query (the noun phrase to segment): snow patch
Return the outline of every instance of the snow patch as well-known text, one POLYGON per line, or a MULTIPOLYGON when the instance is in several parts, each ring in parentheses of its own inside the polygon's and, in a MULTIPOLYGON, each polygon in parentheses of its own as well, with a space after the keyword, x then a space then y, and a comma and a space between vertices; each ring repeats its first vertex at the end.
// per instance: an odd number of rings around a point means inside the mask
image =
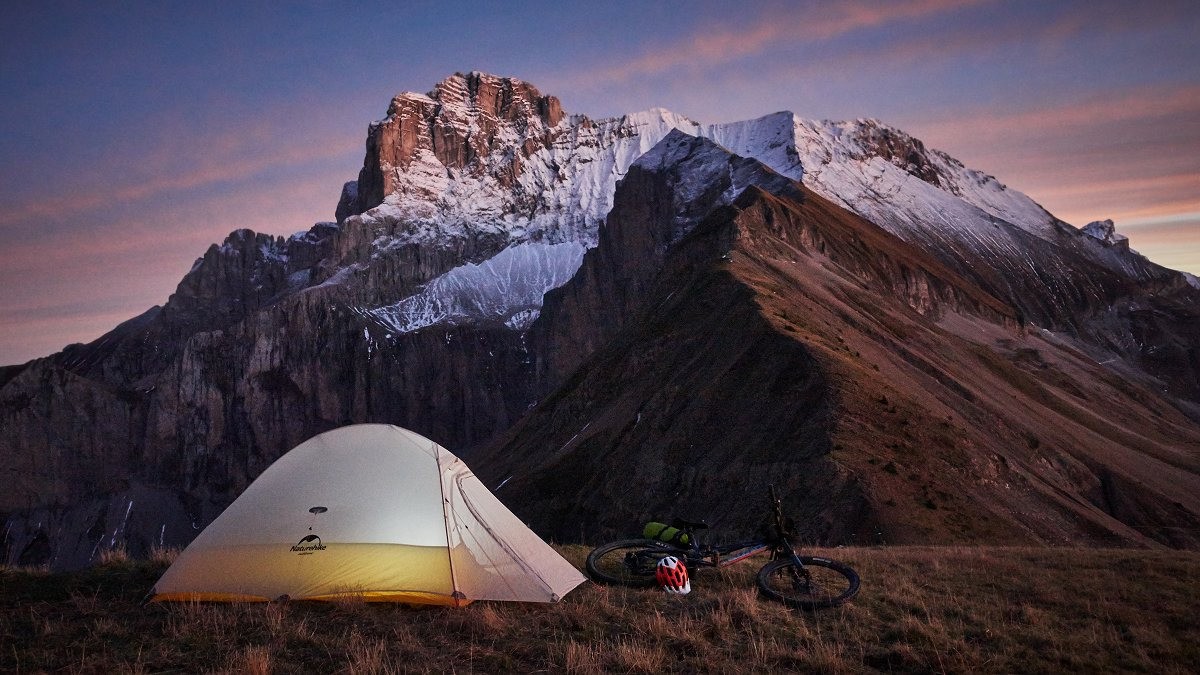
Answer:
POLYGON ((579 241, 557 244, 530 243, 513 246, 479 264, 467 263, 432 280, 419 292, 395 304, 371 310, 370 314, 386 327, 398 333, 405 333, 436 325, 469 323, 488 320, 497 321, 515 329, 527 327, 537 315, 546 292, 567 282, 579 267, 586 249, 579 241))

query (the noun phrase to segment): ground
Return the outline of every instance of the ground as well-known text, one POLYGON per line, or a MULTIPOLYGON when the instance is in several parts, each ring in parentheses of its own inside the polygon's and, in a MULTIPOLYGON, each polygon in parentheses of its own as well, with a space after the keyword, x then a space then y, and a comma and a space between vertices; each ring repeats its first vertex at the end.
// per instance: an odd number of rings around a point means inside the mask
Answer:
MULTIPOLYGON (((477 602, 463 609, 423 609, 363 602, 238 604, 142 604, 168 560, 132 561, 116 556, 83 572, 53 574, 29 569, 0 569, 0 672, 382 672, 405 671, 482 672, 781 672, 1200 672, 1200 553, 1119 549, 943 547, 878 547, 826 549, 820 553, 848 562, 860 571, 864 583, 858 597, 842 609, 798 612, 757 596, 752 579, 762 559, 755 558, 723 571, 695 574, 692 594, 685 596, 584 584, 555 605, 477 602)), ((567 558, 581 567, 585 547, 560 548, 567 558)))

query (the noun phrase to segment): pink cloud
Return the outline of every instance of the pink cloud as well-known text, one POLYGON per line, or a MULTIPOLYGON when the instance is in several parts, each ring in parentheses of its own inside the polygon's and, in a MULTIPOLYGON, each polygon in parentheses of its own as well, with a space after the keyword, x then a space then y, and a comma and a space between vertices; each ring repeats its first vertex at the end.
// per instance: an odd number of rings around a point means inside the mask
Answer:
POLYGON ((1200 211, 1190 213, 1190 219, 1179 219, 1179 216, 1161 221, 1144 221, 1136 225, 1125 227, 1117 223, 1118 231, 1130 237, 1130 247, 1152 260, 1167 267, 1200 275, 1200 217, 1200 211))
POLYGON ((844 2, 817 4, 812 6, 768 13, 750 26, 738 29, 730 29, 719 26, 706 26, 689 37, 649 51, 607 68, 585 74, 579 81, 625 81, 636 77, 660 73, 679 67, 705 67, 734 61, 747 56, 760 54, 783 42, 825 41, 859 30, 950 12, 987 3, 993 0, 917 0, 877 3, 856 0, 844 2))
POLYGON ((1194 118, 1200 115, 1200 86, 1141 88, 1117 91, 1107 91, 1089 97, 1085 100, 1072 102, 1061 105, 997 113, 994 108, 955 111, 954 116, 928 123, 928 134, 958 142, 984 143, 1040 130, 1045 131, 1084 127, 1091 128, 1106 124, 1126 122, 1146 123, 1151 120, 1175 117, 1194 118))
MULTIPOLYGON (((1126 39, 1130 33, 1172 23, 1177 17, 1177 12, 1166 6, 1132 6, 1098 12, 1095 7, 1081 4, 1056 14, 1042 24, 1032 25, 1015 17, 959 21, 954 27, 937 31, 936 35, 920 30, 895 30, 890 41, 859 45, 851 50, 838 50, 797 63, 775 66, 776 71, 785 70, 791 79, 825 77, 837 78, 853 68, 864 67, 873 72, 882 70, 907 71, 915 66, 937 65, 959 67, 981 59, 1000 57, 1007 58, 1013 50, 1036 55, 1049 68, 1054 68, 1064 52, 1078 48, 1078 40, 1084 35, 1087 40, 1108 39, 1126 39)), ((942 7, 945 12, 986 4, 981 2, 942 7)), ((891 20, 923 18, 924 13, 914 11, 910 16, 895 16, 891 20)), ((929 7, 929 16, 940 13, 939 8, 929 7)))
POLYGON ((1194 191, 1200 183, 1200 176, 1192 175, 1153 179, 1126 178, 1102 182, 1060 186, 1045 186, 1032 196, 1063 220, 1079 225, 1098 219, 1112 218, 1120 228, 1124 222, 1132 220, 1167 219, 1200 210, 1200 199, 1194 191))
MULTIPOLYGON (((618 63, 560 80, 569 87, 594 86, 598 82, 625 82, 678 69, 707 69, 760 55, 788 45, 824 42, 859 31, 936 17, 996 3, 992 0, 916 0, 880 3, 858 0, 835 3, 817 3, 773 9, 746 26, 732 29, 723 24, 701 26, 689 36, 647 50, 618 63)), ((1176 21, 1181 10, 1168 6, 1097 7, 1082 4, 1050 13, 1051 19, 1033 27, 1027 21, 983 18, 975 22, 961 21, 955 28, 931 34, 927 31, 895 29, 897 40, 856 46, 785 66, 793 76, 843 73, 850 64, 867 63, 874 69, 919 63, 946 63, 952 59, 971 58, 1003 46, 1019 45, 1022 50, 1036 49, 1049 63, 1073 40, 1086 32, 1094 40, 1176 21)), ((763 64, 768 70, 780 67, 763 64)))
POLYGON ((1007 110, 984 109, 960 110, 954 116, 914 125, 910 130, 931 146, 939 148, 1023 191, 1064 220, 1078 224, 1101 218, 1127 219, 1171 216, 1200 210, 1200 163, 1196 152, 1200 145, 1200 130, 1192 121, 1200 118, 1200 86, 1147 86, 1100 92, 1083 99, 1041 106, 1007 110))
POLYGON ((1194 247, 1200 247, 1200 211, 1177 214, 1161 219, 1150 217, 1138 219, 1130 219, 1120 230, 1131 236, 1136 235, 1141 240, 1146 240, 1158 243, 1170 243, 1182 241, 1190 242, 1194 247))
POLYGON ((201 256, 211 243, 219 243, 233 229, 245 228, 260 232, 284 235, 307 229, 319 220, 330 220, 333 212, 341 174, 321 174, 264 190, 256 185, 187 201, 185 209, 173 212, 180 205, 174 202, 150 204, 138 217, 97 223, 85 230, 72 229, 53 236, 38 238, 23 244, 14 244, 3 254, 8 270, 45 270, 66 265, 66 269, 80 268, 86 260, 114 260, 131 257, 154 264, 164 252, 176 260, 181 253, 192 259, 201 256))
POLYGON ((246 131, 233 131, 209 137, 200 136, 188 138, 188 144, 192 149, 181 156, 177 148, 164 148, 154 154, 158 157, 122 158, 126 163, 157 165, 158 177, 134 182, 114 182, 100 189, 76 193, 71 191, 69 186, 53 198, 42 196, 14 206, 0 216, 0 227, 36 219, 57 218, 90 211, 107 205, 137 202, 171 191, 190 190, 226 182, 244 180, 276 167, 298 165, 336 158, 361 147, 361 134, 333 134, 306 142, 279 142, 255 128, 246 131), (186 168, 179 170, 169 167, 168 157, 177 161, 180 156, 193 160, 186 168))

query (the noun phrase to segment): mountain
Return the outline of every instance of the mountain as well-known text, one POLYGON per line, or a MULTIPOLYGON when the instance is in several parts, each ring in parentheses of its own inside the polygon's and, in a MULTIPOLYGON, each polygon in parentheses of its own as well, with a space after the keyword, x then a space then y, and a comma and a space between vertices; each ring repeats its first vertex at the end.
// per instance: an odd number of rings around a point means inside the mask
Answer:
POLYGON ((448 77, 427 94, 401 93, 368 129, 363 168, 342 190, 333 221, 283 239, 240 229, 204 253, 167 301, 87 345, 0 371, 0 461, 13 481, 1 500, 6 561, 72 567, 121 542, 133 551, 186 543, 276 457, 315 433, 353 422, 399 423, 456 450, 519 515, 559 538, 593 538, 677 508, 735 527, 754 520, 765 482, 778 483, 814 540, 987 541, 1197 546, 1200 457, 1200 293, 1193 278, 1149 263, 1101 223, 1081 231, 1056 219, 1027 197, 878 121, 811 122, 784 112, 737 124, 703 125, 661 109, 601 120, 564 113, 558 100, 519 80, 471 72, 448 77))
POLYGON ((778 186, 760 181, 730 189, 726 166, 744 162, 713 143, 673 133, 635 164, 620 185, 600 242, 571 283, 550 293, 534 329, 573 345, 599 345, 560 367, 564 383, 479 457, 485 476, 541 530, 561 538, 619 535, 632 524, 674 512, 739 530, 756 526, 763 486, 774 483, 788 496, 807 539, 828 542, 1028 541, 1195 546, 1196 506, 1196 422, 1149 390, 1105 369, 1064 339, 1023 324, 1019 309, 994 297, 936 257, 797 184, 778 186), (738 195, 697 208, 699 195, 738 195), (605 307, 617 314, 591 321, 605 307), (658 255, 617 255, 632 250, 658 255))

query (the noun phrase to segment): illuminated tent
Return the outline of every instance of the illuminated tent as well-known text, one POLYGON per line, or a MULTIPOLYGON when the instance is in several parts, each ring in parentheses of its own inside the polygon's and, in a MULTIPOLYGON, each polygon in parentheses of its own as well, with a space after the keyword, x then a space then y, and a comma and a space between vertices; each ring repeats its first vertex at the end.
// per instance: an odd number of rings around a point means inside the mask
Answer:
POLYGON ((154 587, 152 600, 263 601, 278 599, 329 599, 351 595, 369 600, 461 606, 475 600, 556 602, 585 578, 510 512, 453 453, 416 433, 390 425, 362 424, 329 431, 300 444, 269 467, 183 551, 154 587))

